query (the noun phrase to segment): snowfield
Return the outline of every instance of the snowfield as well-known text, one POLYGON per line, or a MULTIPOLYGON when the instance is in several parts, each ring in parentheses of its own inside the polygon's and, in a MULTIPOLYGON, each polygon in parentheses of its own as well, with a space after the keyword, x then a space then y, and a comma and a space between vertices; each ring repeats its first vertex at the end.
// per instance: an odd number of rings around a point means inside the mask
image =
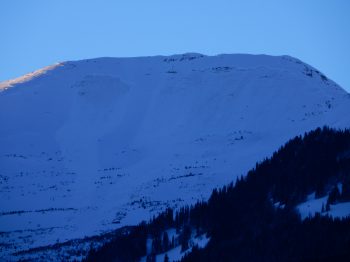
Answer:
POLYGON ((269 156, 290 138, 323 125, 340 128, 350 127, 350 95, 320 72, 297 59, 287 56, 245 55, 229 55, 207 56, 199 54, 183 54, 183 55, 130 58, 101 58, 61 63, 0 84, 0 258, 17 260, 24 257, 15 252, 102 233, 127 225, 131 225, 147 219, 168 207, 174 208, 208 198, 213 188, 227 184, 246 172, 264 158, 269 156))
MULTIPOLYGON (((314 192, 308 196, 305 202, 301 203, 296 207, 300 214, 302 219, 315 216, 316 213, 320 213, 322 215, 329 215, 335 218, 342 218, 350 216, 350 202, 341 202, 330 204, 330 208, 327 212, 326 208, 328 198, 328 194, 324 197, 316 198, 316 193, 314 192)), ((340 194, 342 191, 342 186, 339 182, 338 187, 340 194)))

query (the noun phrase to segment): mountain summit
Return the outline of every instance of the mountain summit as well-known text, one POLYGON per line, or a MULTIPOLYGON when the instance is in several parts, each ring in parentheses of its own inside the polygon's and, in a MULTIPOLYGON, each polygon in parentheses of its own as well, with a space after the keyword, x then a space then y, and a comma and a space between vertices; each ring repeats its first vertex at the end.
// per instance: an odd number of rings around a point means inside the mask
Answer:
POLYGON ((199 54, 129 58, 102 58, 60 63, 0 84, 0 232, 0 242, 5 243, 0 254, 8 255, 13 252, 96 234, 123 226, 137 223, 169 207, 175 208, 208 198, 213 188, 227 184, 248 171, 258 161, 271 155, 273 151, 294 136, 324 125, 339 128, 350 127, 350 95, 318 70, 290 56, 244 55, 229 55, 207 56, 199 54))

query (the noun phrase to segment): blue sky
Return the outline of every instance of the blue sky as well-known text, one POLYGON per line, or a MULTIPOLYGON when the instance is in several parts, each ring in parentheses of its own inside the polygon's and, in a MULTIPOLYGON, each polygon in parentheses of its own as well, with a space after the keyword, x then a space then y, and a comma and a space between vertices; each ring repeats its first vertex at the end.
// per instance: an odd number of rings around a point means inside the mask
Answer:
POLYGON ((274 0, 217 0, 213 1, 181 0, 172 1, 164 0, 56 0, 0 0, 0 81, 19 76, 47 65, 60 61, 81 59, 105 56, 120 57, 197 52, 209 55, 224 53, 243 53, 281 55, 286 54, 294 56, 312 65, 320 70, 350 92, 350 0, 292 0, 288 1, 274 0))

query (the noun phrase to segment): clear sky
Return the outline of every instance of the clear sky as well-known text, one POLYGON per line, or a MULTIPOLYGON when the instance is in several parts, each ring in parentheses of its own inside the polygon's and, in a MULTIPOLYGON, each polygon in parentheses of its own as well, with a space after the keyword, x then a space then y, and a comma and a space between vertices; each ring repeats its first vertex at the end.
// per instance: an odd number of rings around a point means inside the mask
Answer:
POLYGON ((118 57, 156 55, 160 54, 165 55, 188 52, 197 52, 209 55, 224 53, 243 53, 281 55, 287 54, 298 58, 320 70, 350 92, 350 0, 342 0, 202 0, 31 0, 0 0, 0 81, 16 77, 56 62, 105 56, 118 57))

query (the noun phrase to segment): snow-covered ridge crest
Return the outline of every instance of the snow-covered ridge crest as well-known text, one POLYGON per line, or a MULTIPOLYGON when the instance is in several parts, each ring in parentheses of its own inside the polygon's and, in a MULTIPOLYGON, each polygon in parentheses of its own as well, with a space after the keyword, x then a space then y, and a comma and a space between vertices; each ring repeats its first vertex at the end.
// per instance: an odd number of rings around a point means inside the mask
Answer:
POLYGON ((63 63, 55 63, 55 64, 47 66, 29 73, 14 79, 6 80, 7 81, 0 82, 0 92, 9 88, 17 84, 19 84, 27 82, 35 78, 47 73, 47 72, 52 70, 60 66, 63 66, 63 63))

